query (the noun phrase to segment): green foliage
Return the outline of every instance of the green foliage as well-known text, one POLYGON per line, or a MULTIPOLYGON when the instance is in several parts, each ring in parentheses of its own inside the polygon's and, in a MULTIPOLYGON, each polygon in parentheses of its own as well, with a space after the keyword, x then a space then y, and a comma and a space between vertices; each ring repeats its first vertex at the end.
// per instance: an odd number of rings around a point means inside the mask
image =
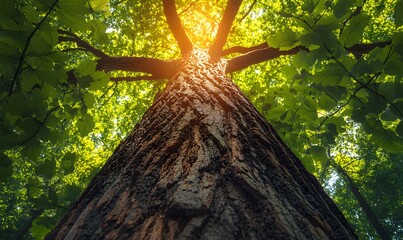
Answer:
MULTIPOLYGON (((41 239, 48 233, 101 167, 117 145, 140 119, 164 84, 144 82, 112 84, 107 73, 96 71, 96 57, 85 51, 78 51, 75 43, 58 42, 58 29, 69 30, 98 49, 112 56, 141 56, 168 59, 179 58, 179 51, 165 21, 160 1, 59 0, 51 12, 53 1, 33 0, 2 1, 0 12, 0 239, 14 239, 27 224, 32 226, 22 239, 41 239), (77 81, 69 79, 72 72, 77 81)), ((266 40, 270 46, 286 50, 302 44, 309 49, 292 56, 284 56, 248 68, 231 76, 252 101, 256 108, 264 115, 312 173, 321 179, 362 238, 377 238, 375 233, 349 191, 346 184, 328 163, 334 159, 352 175, 379 218, 391 234, 400 236, 403 223, 398 217, 401 210, 401 184, 399 180, 403 147, 403 75, 401 69, 403 60, 402 1, 349 0, 327 1, 323 0, 297 1, 259 1, 245 0, 233 25, 226 47, 256 45, 266 40), (393 45, 375 49, 358 58, 347 52, 344 46, 392 40, 393 45)), ((177 9, 191 39, 198 47, 207 48, 213 39, 225 5, 227 1, 196 1, 190 7, 188 2, 177 0, 177 9)), ((130 73, 112 72, 111 77, 130 73)))

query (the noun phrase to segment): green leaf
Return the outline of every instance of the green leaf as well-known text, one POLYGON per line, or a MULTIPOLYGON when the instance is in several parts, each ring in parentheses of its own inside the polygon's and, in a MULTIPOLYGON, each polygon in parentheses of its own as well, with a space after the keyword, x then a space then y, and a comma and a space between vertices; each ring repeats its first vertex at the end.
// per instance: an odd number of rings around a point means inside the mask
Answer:
POLYGON ((58 8, 63 10, 63 13, 69 13, 73 14, 84 13, 88 12, 88 10, 86 7, 87 0, 63 0, 58 3, 58 8))
POLYGON ((333 123, 328 123, 330 124, 326 124, 327 128, 328 128, 329 132, 336 136, 338 134, 337 130, 337 126, 333 123))
POLYGON ((369 74, 377 72, 381 70, 383 66, 383 62, 377 59, 370 62, 368 62, 363 58, 359 58, 351 70, 352 74, 357 77, 359 77, 365 74, 369 74))
POLYGON ((296 33, 292 31, 292 30, 288 28, 281 32, 277 32, 274 36, 270 37, 267 41, 270 47, 277 48, 289 48, 293 46, 297 41, 297 37, 296 33))
POLYGON ((74 165, 77 158, 77 154, 69 152, 64 155, 61 163, 61 167, 66 175, 72 173, 74 171, 75 167, 75 165, 74 165))
POLYGON ((43 189, 44 188, 40 187, 40 182, 36 179, 31 179, 26 186, 27 192, 27 194, 29 198, 36 198, 40 197, 43 193, 43 189))
POLYGON ((36 135, 37 139, 41 141, 46 141, 52 139, 54 136, 55 138, 55 134, 54 130, 52 135, 52 131, 45 125, 43 125, 39 130, 36 135))
POLYGON ((319 107, 323 109, 328 111, 332 109, 337 105, 337 101, 331 97, 323 93, 318 98, 318 103, 319 107))
POLYGON ((309 12, 307 13, 312 13, 314 11, 315 7, 314 1, 312 0, 306 0, 306 2, 305 0, 302 8, 307 11, 309 12))
POLYGON ((36 222, 36 223, 46 227, 46 228, 51 229, 55 226, 56 222, 56 219, 52 217, 44 216, 39 217, 35 222, 36 222))
POLYGON ((341 133, 345 131, 344 128, 344 127, 346 124, 346 122, 343 117, 339 117, 333 116, 326 121, 326 125, 331 133, 336 136, 337 136, 337 133, 341 133))
POLYGON ((60 199, 63 201, 68 201, 70 202, 76 200, 79 196, 81 192, 81 188, 73 184, 74 185, 68 185, 64 188, 63 192, 60 196, 60 199))
POLYGON ((92 75, 94 72, 95 74, 96 66, 96 62, 92 60, 85 60, 81 61, 77 69, 78 74, 79 76, 83 76, 92 75))
POLYGON ((27 97, 23 94, 19 92, 17 92, 9 97, 6 102, 6 111, 10 114, 16 115, 22 117, 28 117, 32 114, 32 110, 30 102, 27 97))
POLYGON ((308 77, 308 80, 314 83, 322 84, 324 86, 336 86, 340 83, 346 72, 344 68, 338 64, 334 63, 335 64, 330 64, 326 66, 326 68, 318 72, 313 75, 308 77))
POLYGON ((36 167, 35 166, 35 170, 36 174, 42 177, 44 177, 48 179, 52 178, 55 175, 56 171, 56 162, 51 160, 46 160, 45 162, 41 164, 36 167))
POLYGON ((334 44, 338 41, 334 33, 330 29, 330 28, 323 26, 324 27, 319 27, 315 28, 315 32, 310 32, 300 37, 299 40, 302 45, 309 47, 312 45, 321 45, 325 44, 333 46, 337 46, 334 44))
POLYGON ((52 190, 49 190, 48 194, 48 198, 53 204, 57 205, 58 201, 58 196, 55 190, 51 189, 52 190))
POLYGON ((109 11, 109 0, 90 0, 89 2, 90 6, 94 11, 99 12, 105 11, 109 11))
POLYGON ((382 97, 371 93, 368 98, 368 101, 366 105, 365 106, 368 111, 368 112, 378 114, 382 112, 386 109, 387 105, 387 101, 382 97))
POLYGON ((400 26, 403 25, 403 0, 398 0, 395 6, 394 13, 394 18, 396 26, 400 26))
POLYGON ((36 240, 40 240, 45 238, 47 234, 51 231, 52 228, 47 228, 43 225, 39 224, 35 222, 34 222, 32 227, 29 229, 30 233, 36 240))
POLYGON ((93 129, 95 125, 94 121, 92 116, 88 114, 86 114, 78 120, 76 125, 79 131, 81 137, 84 137, 88 135, 93 129))
POLYGON ((380 115, 382 116, 380 116, 383 121, 394 121, 398 119, 398 118, 399 117, 394 114, 393 113, 390 109, 390 107, 389 107, 380 115))
POLYGON ((22 92, 26 92, 31 91, 35 88, 40 88, 40 86, 41 82, 33 71, 23 71, 20 76, 20 84, 22 92))
POLYGON ((315 166, 314 161, 312 157, 306 157, 301 160, 303 160, 303 164, 306 169, 310 172, 315 172, 315 166))
POLYGON ((393 99, 397 97, 396 93, 400 90, 399 85, 400 85, 399 83, 389 82, 383 82, 379 84, 379 93, 384 96, 388 98, 389 98, 393 99))
POLYGON ((403 140, 402 138, 397 136, 396 133, 388 129, 382 129, 384 130, 379 130, 375 131, 372 133, 371 138, 374 142, 376 144, 383 148, 384 150, 394 152, 402 152, 403 150, 403 140))
POLYGON ((333 9, 334 10, 334 14, 337 18, 341 18, 342 17, 348 12, 349 8, 353 6, 355 1, 353 0, 339 0, 335 5, 333 9))
POLYGON ((49 201, 45 194, 43 194, 38 198, 31 198, 30 201, 35 204, 35 207, 41 209, 51 209, 55 207, 55 205, 49 201))
POLYGON ((357 16, 355 16, 350 19, 349 23, 344 29, 340 37, 342 44, 346 47, 350 47, 357 43, 362 37, 365 27, 368 25, 370 18, 368 15, 364 14, 360 14, 357 16))
POLYGON ((87 75, 86 76, 80 77, 78 77, 78 83, 81 88, 86 89, 89 87, 94 80, 91 76, 87 75))
POLYGON ((84 93, 83 98, 83 100, 87 108, 92 108, 95 102, 95 97, 92 93, 88 92, 86 93, 84 93))
POLYGON ((315 162, 322 163, 322 164, 326 161, 327 157, 326 150, 324 147, 320 146, 311 146, 308 150, 308 152, 315 161, 315 162))

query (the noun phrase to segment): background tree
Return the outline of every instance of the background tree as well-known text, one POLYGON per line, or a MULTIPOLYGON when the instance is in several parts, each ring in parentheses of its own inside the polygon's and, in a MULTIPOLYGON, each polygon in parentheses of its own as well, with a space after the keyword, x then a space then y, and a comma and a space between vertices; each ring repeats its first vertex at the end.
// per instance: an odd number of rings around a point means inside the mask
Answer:
MULTIPOLYGON (((1 184, 1 235, 7 238, 31 235, 41 239, 54 225, 56 220, 79 194, 118 143, 139 119, 164 85, 163 81, 120 84, 121 80, 136 80, 139 75, 122 72, 113 72, 109 75, 95 70, 99 52, 91 51, 91 46, 110 56, 141 56, 163 59, 179 58, 179 51, 165 21, 162 4, 158 2, 95 1, 2 1, 0 56, 1 78, 0 89, 1 109, 0 146, 2 151, 0 168, 1 184)), ((326 184, 340 186, 336 189, 345 189, 344 184, 335 172, 329 170, 326 149, 330 149, 331 156, 342 155, 341 149, 349 149, 352 158, 359 159, 353 178, 360 181, 369 202, 377 203, 377 194, 369 194, 378 184, 390 181, 388 193, 399 192, 396 182, 399 171, 396 159, 401 159, 402 141, 402 77, 400 69, 402 57, 402 1, 343 1, 244 1, 236 18, 226 46, 258 46, 265 41, 271 47, 286 51, 298 46, 304 46, 305 51, 295 51, 293 56, 284 56, 278 51, 275 59, 230 75, 253 102, 256 108, 267 118, 284 140, 304 162, 305 166, 314 174, 330 180, 326 184), (359 149, 364 141, 354 138, 344 141, 342 136, 357 133, 365 140, 375 142, 375 155, 356 154, 354 149, 359 149)), ((197 1, 186 3, 177 1, 178 12, 193 44, 205 48, 212 41, 226 2, 197 1)), ((395 200, 373 205, 374 210, 391 235, 397 236, 402 227, 398 204, 403 194, 396 194, 395 200)), ((358 230, 368 228, 360 226, 363 218, 357 208, 345 207, 344 212, 356 225, 358 230)), ((352 199, 342 197, 346 192, 335 191, 331 186, 329 191, 341 205, 348 206, 352 199)), ((268 60, 266 51, 251 56, 258 61, 268 60)), ((358 231, 363 237, 372 231, 358 231)))

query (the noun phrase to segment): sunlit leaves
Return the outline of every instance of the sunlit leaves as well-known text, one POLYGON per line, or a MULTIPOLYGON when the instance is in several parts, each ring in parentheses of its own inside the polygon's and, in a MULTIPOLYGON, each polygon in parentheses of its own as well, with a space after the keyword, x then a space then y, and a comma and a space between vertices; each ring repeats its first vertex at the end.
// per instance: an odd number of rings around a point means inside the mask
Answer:
POLYGON ((329 111, 333 109, 337 104, 337 101, 333 98, 325 94, 322 94, 318 99, 318 106, 323 109, 329 111))
POLYGON ((98 12, 108 11, 110 10, 109 5, 110 0, 91 0, 88 2, 90 6, 89 7, 95 11, 98 12))
POLYGON ((335 63, 327 65, 327 67, 311 76, 307 78, 314 83, 320 84, 324 86, 338 86, 339 84, 342 80, 346 72, 344 68, 339 64, 335 63))
POLYGON ((285 29, 284 31, 280 31, 275 34, 274 36, 270 37, 267 41, 269 45, 270 46, 276 48, 291 48, 297 41, 297 36, 295 32, 290 29, 285 29))

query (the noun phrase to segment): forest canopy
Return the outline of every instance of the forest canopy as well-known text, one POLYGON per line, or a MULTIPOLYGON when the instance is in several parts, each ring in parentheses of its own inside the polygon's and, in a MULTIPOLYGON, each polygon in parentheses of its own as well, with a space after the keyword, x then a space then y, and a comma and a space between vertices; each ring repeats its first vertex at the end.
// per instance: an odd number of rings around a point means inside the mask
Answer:
MULTIPOLYGON (((2 0, 0 14, 0 239, 42 239, 53 227, 100 169, 119 143, 136 124, 164 87, 167 80, 144 71, 134 71, 128 66, 119 69, 103 65, 103 59, 114 57, 147 58, 167 61, 181 59, 181 51, 166 21, 162 1, 91 0, 2 0)), ((378 234, 357 196, 357 188, 387 234, 396 239, 403 234, 403 184, 400 176, 403 168, 403 35, 403 0, 397 0, 284 0, 244 0, 239 8, 222 54, 229 59, 241 59, 250 53, 257 65, 228 68, 227 73, 248 97, 312 174, 316 176, 363 239, 379 239, 378 234)), ((193 46, 207 50, 213 41, 227 2, 223 0, 176 0, 176 10, 193 46)))

